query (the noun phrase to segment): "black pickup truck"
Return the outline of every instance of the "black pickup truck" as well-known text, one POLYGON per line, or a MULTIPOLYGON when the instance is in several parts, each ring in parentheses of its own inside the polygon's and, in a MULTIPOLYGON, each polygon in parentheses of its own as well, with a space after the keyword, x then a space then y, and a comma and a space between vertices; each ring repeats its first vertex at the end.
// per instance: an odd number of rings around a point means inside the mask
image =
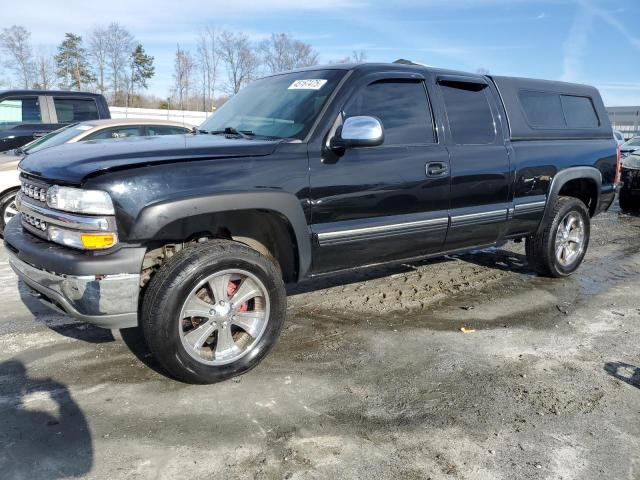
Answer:
POLYGON ((40 90, 5 90, 0 92, 0 152, 18 148, 34 140, 66 125, 89 120, 110 119, 110 112, 105 98, 99 94, 85 92, 40 90))
POLYGON ((107 328, 140 327, 153 354, 171 376, 187 382, 206 383, 230 378, 255 366, 273 346, 285 319, 286 305, 285 283, 366 266, 465 251, 524 239, 531 268, 543 275, 560 277, 573 273, 583 260, 589 242, 590 218, 612 205, 618 184, 619 160, 609 121, 598 90, 588 86, 547 81, 479 75, 401 64, 367 64, 315 67, 263 78, 242 90, 192 134, 116 141, 107 145, 88 142, 52 148, 29 156, 21 164, 22 193, 18 197, 19 214, 6 226, 5 239, 9 261, 21 279, 46 302, 76 318, 107 328))

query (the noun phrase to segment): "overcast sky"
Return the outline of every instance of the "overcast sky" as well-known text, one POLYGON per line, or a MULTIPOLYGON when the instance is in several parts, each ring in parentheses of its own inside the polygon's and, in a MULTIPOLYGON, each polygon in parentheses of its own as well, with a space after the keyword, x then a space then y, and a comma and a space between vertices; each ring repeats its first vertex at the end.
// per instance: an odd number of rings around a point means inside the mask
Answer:
POLYGON ((66 31, 84 35, 95 25, 116 21, 127 27, 155 59, 157 73, 150 83, 150 92, 165 98, 172 84, 173 57, 177 41, 185 48, 193 47, 198 30, 208 25, 221 29, 242 30, 258 41, 273 32, 285 32, 312 44, 319 53, 321 62, 340 59, 351 54, 353 50, 366 50, 369 61, 392 61, 401 57, 436 66, 471 71, 484 68, 495 74, 517 75, 588 83, 599 87, 607 105, 640 105, 640 2, 636 0, 425 0, 255 0, 199 0, 110 0, 103 2, 71 0, 22 0, 3 13, 0 28, 19 23, 31 31, 33 45, 51 49, 60 42, 66 31))

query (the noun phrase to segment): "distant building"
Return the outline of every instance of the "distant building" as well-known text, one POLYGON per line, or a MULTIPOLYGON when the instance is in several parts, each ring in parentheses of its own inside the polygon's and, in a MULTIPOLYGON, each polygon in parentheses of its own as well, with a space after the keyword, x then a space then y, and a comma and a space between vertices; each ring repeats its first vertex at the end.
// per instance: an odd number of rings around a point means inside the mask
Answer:
POLYGON ((626 139, 627 139, 635 135, 640 135, 640 106, 630 106, 626 107, 607 107, 607 111, 614 130, 622 132, 626 139))

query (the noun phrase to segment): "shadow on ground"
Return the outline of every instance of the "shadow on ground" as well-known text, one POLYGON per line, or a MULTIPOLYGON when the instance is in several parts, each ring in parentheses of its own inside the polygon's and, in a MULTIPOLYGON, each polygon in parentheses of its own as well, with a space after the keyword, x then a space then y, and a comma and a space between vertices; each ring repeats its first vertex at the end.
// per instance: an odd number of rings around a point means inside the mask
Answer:
POLYGON ((609 362, 605 364, 604 368, 607 373, 615 378, 639 389, 640 389, 640 368, 636 367, 636 366, 621 362, 609 362))
POLYGON ((10 360, 0 364, 0 460, 0 477, 5 478, 54 479, 85 476, 90 470, 93 464, 93 448, 91 435, 86 419, 65 385, 47 378, 40 379, 29 377, 23 362, 10 360))

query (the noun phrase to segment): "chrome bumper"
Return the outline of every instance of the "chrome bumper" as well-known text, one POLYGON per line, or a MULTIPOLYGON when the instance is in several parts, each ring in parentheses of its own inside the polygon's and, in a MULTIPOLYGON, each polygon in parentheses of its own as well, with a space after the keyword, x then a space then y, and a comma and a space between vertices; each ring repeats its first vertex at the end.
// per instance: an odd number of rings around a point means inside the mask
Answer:
POLYGON ((140 274, 129 274, 109 275, 97 277, 92 275, 82 276, 59 275, 39 269, 20 260, 9 250, 7 250, 9 264, 23 282, 36 292, 40 300, 46 305, 77 319, 100 327, 117 329, 122 328, 134 327, 138 325, 138 302, 140 279, 140 274))

